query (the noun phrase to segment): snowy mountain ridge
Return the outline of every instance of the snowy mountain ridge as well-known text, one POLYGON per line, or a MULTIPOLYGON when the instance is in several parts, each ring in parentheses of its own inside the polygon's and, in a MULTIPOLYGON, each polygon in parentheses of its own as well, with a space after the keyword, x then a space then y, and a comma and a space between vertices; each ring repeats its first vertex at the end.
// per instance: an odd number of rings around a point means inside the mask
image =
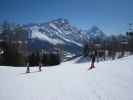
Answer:
POLYGON ((77 28, 71 25, 67 19, 66 19, 58 18, 60 19, 53 20, 46 23, 36 24, 27 25, 26 29, 27 28, 30 29, 31 33, 31 37, 29 38, 35 39, 33 38, 38 38, 38 39, 46 41, 55 45, 58 44, 64 44, 64 45, 68 43, 76 45, 80 47, 82 47, 82 46, 84 42, 84 41, 88 41, 90 37, 90 36, 95 35, 93 36, 98 36, 99 34, 103 34, 103 32, 97 27, 92 27, 89 31, 85 31, 77 28))
MULTIPOLYGON (((102 36, 104 33, 97 27, 96 26, 91 28, 91 29, 86 31, 73 26, 67 19, 60 18, 44 23, 32 23, 24 25, 20 25, 23 29, 27 29, 20 35, 20 39, 22 38, 23 41, 28 41, 27 47, 28 46, 32 50, 34 51, 42 49, 46 49, 49 50, 51 48, 58 47, 63 49, 63 50, 73 54, 80 55, 82 52, 83 45, 87 42, 92 38, 94 38, 98 36, 102 36)), ((10 37, 10 33, 9 35, 8 33, 6 37, 6 34, 1 34, 1 38, 7 37, 7 36, 10 37)), ((16 28, 14 27, 18 25, 11 24, 10 26, 16 28)))

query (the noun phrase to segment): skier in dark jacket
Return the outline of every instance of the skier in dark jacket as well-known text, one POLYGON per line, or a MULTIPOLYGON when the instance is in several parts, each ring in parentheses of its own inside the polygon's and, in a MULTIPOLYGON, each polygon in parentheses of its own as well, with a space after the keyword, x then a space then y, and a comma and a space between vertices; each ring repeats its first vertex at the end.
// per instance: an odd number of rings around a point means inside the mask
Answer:
POLYGON ((92 55, 91 58, 91 67, 89 69, 95 68, 95 65, 94 65, 97 54, 97 51, 95 50, 92 55))
POLYGON ((42 71, 42 69, 41 69, 42 67, 42 63, 39 63, 39 71, 42 71))
POLYGON ((30 73, 30 66, 28 62, 26 66, 27 66, 27 68, 26 73, 30 73))

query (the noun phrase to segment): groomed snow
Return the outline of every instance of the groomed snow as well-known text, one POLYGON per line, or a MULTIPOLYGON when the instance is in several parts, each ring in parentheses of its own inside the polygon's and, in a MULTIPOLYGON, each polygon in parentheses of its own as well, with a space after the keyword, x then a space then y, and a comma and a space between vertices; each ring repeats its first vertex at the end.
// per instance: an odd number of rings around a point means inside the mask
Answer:
POLYGON ((60 64, 62 65, 46 68, 44 67, 42 72, 37 72, 39 68, 32 68, 31 73, 29 74, 25 74, 25 72, 26 68, 22 67, 23 68, 18 68, 1 66, 0 69, 0 80, 1 78, 0 87, 0 100, 133 100, 133 94, 132 96, 133 90, 133 56, 129 56, 118 60, 112 61, 108 61, 96 63, 96 68, 89 71, 87 70, 90 64, 91 63, 83 63, 75 64, 76 60, 71 61, 60 64))

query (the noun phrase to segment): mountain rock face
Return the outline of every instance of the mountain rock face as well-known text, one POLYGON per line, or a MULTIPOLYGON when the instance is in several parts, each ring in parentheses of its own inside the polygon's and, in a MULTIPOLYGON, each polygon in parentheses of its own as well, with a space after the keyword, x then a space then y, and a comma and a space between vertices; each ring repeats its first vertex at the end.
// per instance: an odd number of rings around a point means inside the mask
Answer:
POLYGON ((69 43, 72 44, 76 45, 80 47, 82 47, 82 44, 84 40, 84 36, 82 32, 78 29, 75 27, 71 26, 69 22, 67 21, 69 20, 64 19, 60 19, 62 18, 55 20, 45 23, 37 24, 29 25, 27 28, 31 30, 31 37, 30 37, 31 39, 38 38, 38 39, 46 41, 54 45, 59 44, 64 44, 64 45, 69 43))
POLYGON ((89 34, 86 34, 90 37, 95 37, 100 36, 98 37, 104 36, 104 32, 97 27, 98 26, 92 26, 94 27, 90 27, 92 28, 86 32, 89 34))
POLYGON ((70 51, 76 48, 76 49, 77 51, 81 49, 77 49, 78 48, 82 48, 83 44, 85 41, 89 41, 90 38, 93 38, 99 36, 103 36, 104 34, 98 27, 94 26, 89 30, 86 31, 82 30, 79 29, 71 25, 67 19, 58 18, 60 19, 53 20, 49 22, 45 23, 37 24, 30 24, 23 27, 28 28, 26 29, 30 30, 29 36, 31 36, 28 38, 33 39, 38 39, 38 40, 47 42, 53 45, 60 45, 64 47, 64 48, 68 47, 66 48, 71 48, 71 50, 70 51))
MULTIPOLYGON (((73 53, 80 54, 82 50, 83 44, 87 41, 88 41, 92 38, 94 38, 100 36, 104 36, 104 32, 101 31, 98 27, 94 26, 89 30, 86 31, 84 30, 79 29, 71 25, 67 19, 59 18, 60 19, 53 20, 46 23, 32 24, 23 25, 22 27, 28 30, 27 35, 24 37, 27 37, 29 42, 28 41, 30 47, 34 49, 46 48, 50 48, 54 46, 58 46, 62 48, 66 51, 73 53)), ((25 35, 24 33, 23 35, 25 35)))

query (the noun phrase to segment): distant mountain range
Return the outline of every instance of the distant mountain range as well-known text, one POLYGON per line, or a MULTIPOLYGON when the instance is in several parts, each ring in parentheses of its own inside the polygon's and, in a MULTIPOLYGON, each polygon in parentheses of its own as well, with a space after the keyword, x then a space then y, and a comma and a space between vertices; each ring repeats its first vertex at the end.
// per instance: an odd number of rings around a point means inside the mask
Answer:
POLYGON ((46 41, 54 45, 59 44, 65 44, 69 43, 74 44, 80 47, 82 47, 82 46, 84 42, 84 41, 88 41, 90 37, 93 37, 104 34, 97 26, 93 26, 90 30, 85 31, 77 28, 71 25, 67 19, 66 19, 58 18, 60 19, 53 20, 49 22, 45 23, 37 24, 33 24, 25 25, 24 27, 30 30, 30 34, 31 34, 29 38, 33 39, 36 38, 41 40, 46 41))
POLYGON ((60 18, 59 19, 53 20, 45 23, 35 24, 31 24, 23 25, 24 28, 28 30, 28 35, 27 35, 30 41, 29 42, 29 46, 36 49, 42 48, 46 48, 56 45, 54 46, 59 46, 63 48, 64 48, 64 50, 72 53, 76 53, 76 54, 80 53, 83 46, 84 42, 89 41, 90 38, 94 38, 98 36, 101 36, 105 33, 96 26, 94 26, 88 30, 83 30, 79 29, 76 27, 72 26, 70 22, 66 19, 60 18))

